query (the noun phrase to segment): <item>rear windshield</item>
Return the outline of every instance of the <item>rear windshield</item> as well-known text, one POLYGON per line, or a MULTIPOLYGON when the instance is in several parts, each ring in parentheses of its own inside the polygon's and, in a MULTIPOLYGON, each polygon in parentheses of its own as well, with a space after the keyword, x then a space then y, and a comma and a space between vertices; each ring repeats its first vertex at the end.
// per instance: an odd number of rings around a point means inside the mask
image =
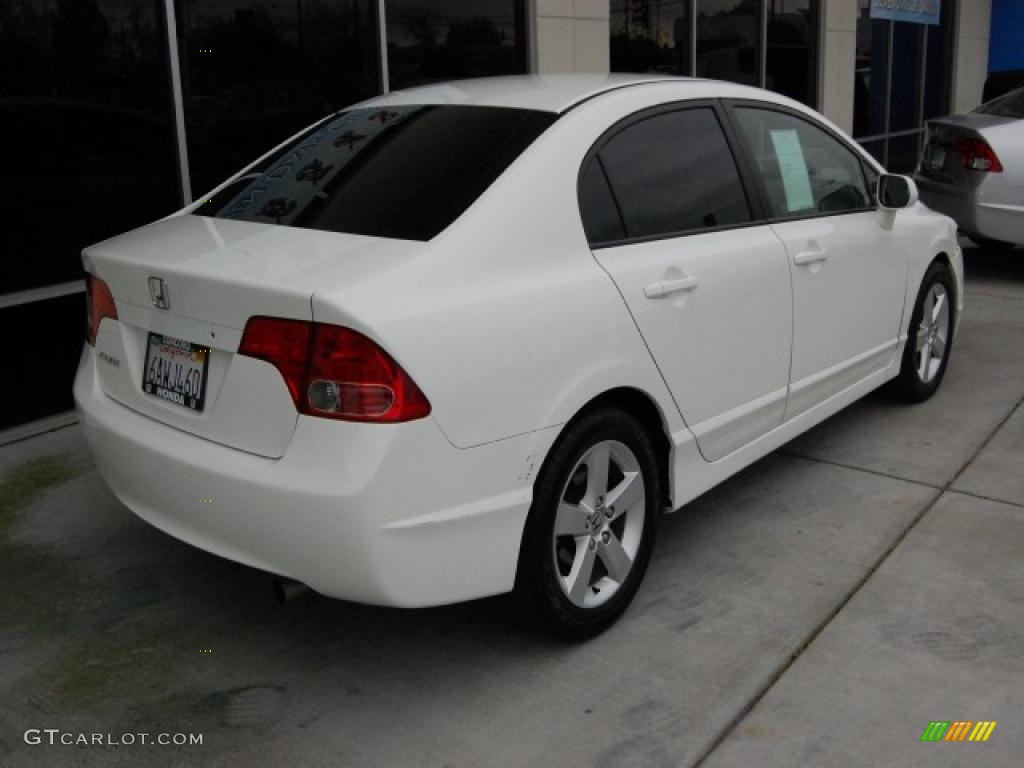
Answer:
POLYGON ((457 219, 557 117, 552 113, 507 108, 449 105, 430 105, 356 109, 332 115, 253 168, 194 210, 197 215, 410 240, 430 240, 457 219))
POLYGON ((1012 91, 981 106, 975 111, 979 113, 991 114, 1001 116, 1016 118, 1024 118, 1024 88, 1012 91))

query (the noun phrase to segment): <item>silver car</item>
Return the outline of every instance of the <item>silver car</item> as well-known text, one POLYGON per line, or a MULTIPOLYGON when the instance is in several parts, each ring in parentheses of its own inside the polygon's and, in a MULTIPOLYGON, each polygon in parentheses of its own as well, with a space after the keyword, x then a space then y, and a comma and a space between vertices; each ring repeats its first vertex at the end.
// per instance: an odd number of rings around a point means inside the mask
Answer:
POLYGON ((927 141, 915 177, 921 200, 930 207, 955 219, 961 231, 981 246, 1006 248, 1024 244, 1024 88, 1007 93, 967 114, 950 116, 929 121, 927 141))

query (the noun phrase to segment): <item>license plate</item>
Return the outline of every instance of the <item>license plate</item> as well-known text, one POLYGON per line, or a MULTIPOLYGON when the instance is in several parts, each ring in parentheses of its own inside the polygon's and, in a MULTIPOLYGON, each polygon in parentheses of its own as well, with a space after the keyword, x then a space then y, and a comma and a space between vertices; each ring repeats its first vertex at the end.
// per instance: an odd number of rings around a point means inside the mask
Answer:
POLYGON ((193 411, 201 412, 204 406, 207 372, 210 352, 208 348, 184 340, 149 332, 145 357, 142 387, 144 392, 193 411))
POLYGON ((946 149, 939 147, 930 147, 927 160, 928 166, 931 170, 939 170, 943 168, 947 155, 946 149))

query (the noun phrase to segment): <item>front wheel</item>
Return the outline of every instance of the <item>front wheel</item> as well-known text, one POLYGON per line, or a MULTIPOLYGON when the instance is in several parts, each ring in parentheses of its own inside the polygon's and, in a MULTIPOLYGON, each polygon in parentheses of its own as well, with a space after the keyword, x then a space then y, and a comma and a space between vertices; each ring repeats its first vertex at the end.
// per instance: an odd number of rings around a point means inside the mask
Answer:
POLYGON ((937 390, 945 374, 952 345, 954 324, 954 282, 949 268, 941 262, 935 262, 927 270, 912 314, 900 372, 893 384, 895 391, 909 401, 921 402, 930 398, 937 390))
POLYGON ((653 547, 660 509, 661 487, 656 454, 650 438, 638 421, 620 410, 604 409, 589 414, 570 426, 552 450, 539 475, 522 543, 516 579, 516 593, 527 614, 558 636, 576 641, 588 638, 607 628, 625 611, 643 579, 653 547))

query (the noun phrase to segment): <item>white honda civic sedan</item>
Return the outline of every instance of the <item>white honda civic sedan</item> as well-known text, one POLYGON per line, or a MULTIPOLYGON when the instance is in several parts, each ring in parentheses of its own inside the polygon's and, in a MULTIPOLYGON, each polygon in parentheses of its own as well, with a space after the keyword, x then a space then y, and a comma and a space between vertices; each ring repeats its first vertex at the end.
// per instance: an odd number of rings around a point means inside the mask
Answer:
POLYGON ((437 605, 515 591, 531 616, 563 637, 590 637, 622 614, 644 578, 661 512, 675 509, 885 382, 912 401, 928 399, 943 379, 963 301, 962 261, 954 222, 919 205, 912 180, 890 175, 824 117, 784 97, 740 85, 669 77, 559 76, 464 81, 393 93, 326 117, 173 216, 84 250, 91 322, 74 390, 82 425, 101 472, 115 495, 138 515, 176 538, 339 598, 402 607, 437 605))

